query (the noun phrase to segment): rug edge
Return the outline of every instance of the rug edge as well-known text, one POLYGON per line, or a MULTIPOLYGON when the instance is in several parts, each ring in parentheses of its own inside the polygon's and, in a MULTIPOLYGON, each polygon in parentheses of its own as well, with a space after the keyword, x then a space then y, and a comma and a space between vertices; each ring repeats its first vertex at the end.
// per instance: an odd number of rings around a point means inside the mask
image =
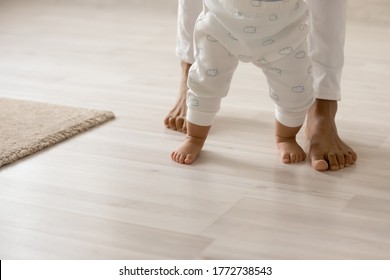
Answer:
POLYGON ((80 123, 59 131, 53 134, 47 136, 39 140, 24 148, 16 150, 11 151, 0 158, 0 168, 5 165, 10 164, 22 158, 23 158, 52 146, 72 137, 88 130, 92 128, 100 125, 110 120, 115 119, 115 114, 110 111, 102 111, 92 110, 99 114, 94 116, 87 119, 80 123))

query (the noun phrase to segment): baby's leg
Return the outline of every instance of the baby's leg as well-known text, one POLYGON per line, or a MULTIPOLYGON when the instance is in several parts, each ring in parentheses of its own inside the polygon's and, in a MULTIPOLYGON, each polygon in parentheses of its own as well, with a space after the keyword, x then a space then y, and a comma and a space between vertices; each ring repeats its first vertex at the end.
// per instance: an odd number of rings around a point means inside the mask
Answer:
POLYGON ((292 163, 304 161, 306 156, 303 150, 297 143, 295 139, 297 133, 304 122, 307 111, 314 101, 312 86, 311 67, 311 62, 307 54, 306 43, 304 43, 290 54, 288 54, 283 58, 262 67, 265 73, 270 87, 270 97, 274 100, 276 107, 275 111, 276 119, 276 142, 284 163, 292 163))
POLYGON ((225 38, 228 32, 212 14, 205 8, 199 16, 194 29, 194 41, 196 48, 195 57, 195 61, 190 70, 188 75, 187 112, 186 118, 187 122, 187 137, 183 144, 171 154, 171 158, 175 161, 182 164, 190 164, 196 160, 203 146, 214 118, 220 107, 221 99, 227 95, 229 89, 233 74, 238 64, 238 58, 233 56, 225 46, 218 38, 225 38))
POLYGON ((186 139, 182 145, 174 151, 172 152, 171 156, 172 160, 182 164, 190 164, 194 162, 198 156, 204 144, 211 126, 201 126, 188 122, 187 123, 187 134, 186 139))
POLYGON ((290 163, 295 163, 305 161, 306 155, 302 148, 298 144, 296 141, 296 136, 302 126, 296 127, 288 127, 284 125, 277 121, 276 122, 276 143, 282 158, 282 161, 287 164, 290 163))

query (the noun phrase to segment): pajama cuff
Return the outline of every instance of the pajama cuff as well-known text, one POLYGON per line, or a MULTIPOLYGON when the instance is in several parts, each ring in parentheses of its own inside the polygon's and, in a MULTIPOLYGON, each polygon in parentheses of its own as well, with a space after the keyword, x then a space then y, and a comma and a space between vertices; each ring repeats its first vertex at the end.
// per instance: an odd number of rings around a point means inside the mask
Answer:
POLYGON ((216 115, 216 112, 202 112, 195 110, 191 108, 188 108, 187 113, 186 120, 193 124, 195 124, 201 126, 211 126, 216 115))
POLYGON ((334 100, 339 101, 341 98, 341 89, 340 84, 341 82, 342 68, 338 69, 334 69, 330 68, 324 66, 313 62, 313 74, 314 80, 313 84, 314 94, 317 99, 334 100))
POLYGON ((306 114, 305 114, 302 116, 293 116, 293 117, 282 113, 276 110, 275 113, 276 119, 277 121, 285 126, 290 127, 298 127, 302 126, 305 120, 306 114))
POLYGON ((293 111, 283 109, 277 105, 275 105, 275 114, 276 120, 285 126, 290 127, 298 127, 302 126, 305 120, 308 110, 313 104, 315 102, 315 98, 311 98, 311 100, 303 107, 298 111, 292 112, 293 111))
POLYGON ((195 61, 193 53, 191 49, 190 48, 186 49, 182 47, 181 48, 177 47, 176 49, 176 53, 177 57, 179 57, 181 61, 183 61, 189 64, 193 64, 195 61))

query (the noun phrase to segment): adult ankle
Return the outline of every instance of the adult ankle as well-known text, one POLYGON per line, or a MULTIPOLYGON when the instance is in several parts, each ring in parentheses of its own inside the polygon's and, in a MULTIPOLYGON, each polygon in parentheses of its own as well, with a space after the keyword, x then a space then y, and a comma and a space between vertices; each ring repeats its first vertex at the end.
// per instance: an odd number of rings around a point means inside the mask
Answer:
POLYGON ((323 117, 328 119, 330 115, 333 119, 334 118, 337 112, 338 105, 338 101, 334 100, 317 99, 310 109, 309 113, 316 115, 316 117, 323 117))

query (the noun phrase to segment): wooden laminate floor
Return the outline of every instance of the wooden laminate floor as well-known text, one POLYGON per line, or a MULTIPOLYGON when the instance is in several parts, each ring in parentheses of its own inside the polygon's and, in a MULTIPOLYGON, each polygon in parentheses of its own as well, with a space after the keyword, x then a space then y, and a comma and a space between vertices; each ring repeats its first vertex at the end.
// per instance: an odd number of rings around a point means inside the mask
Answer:
MULTIPOLYGON (((114 111, 118 119, 37 154, 0 169, 0 259, 390 259, 390 56, 390 26, 387 22, 349 20, 342 96, 337 121, 341 137, 357 151, 359 158, 355 166, 336 172, 317 172, 311 169, 309 162, 292 166, 281 164, 274 142, 273 131, 273 105, 268 96, 265 79, 254 66, 241 63, 233 80, 231 92, 224 102, 201 157, 193 166, 178 165, 170 160, 170 151, 183 141, 184 135, 167 130, 162 125, 163 118, 176 98, 179 78, 179 61, 174 52, 176 28, 174 0, 158 14, 148 12, 139 4, 121 6, 78 4, 74 0, 63 6, 55 1, 1 1, 0 6, 0 96, 114 111)), ((307 151, 308 143, 301 132, 298 138, 307 151)))

